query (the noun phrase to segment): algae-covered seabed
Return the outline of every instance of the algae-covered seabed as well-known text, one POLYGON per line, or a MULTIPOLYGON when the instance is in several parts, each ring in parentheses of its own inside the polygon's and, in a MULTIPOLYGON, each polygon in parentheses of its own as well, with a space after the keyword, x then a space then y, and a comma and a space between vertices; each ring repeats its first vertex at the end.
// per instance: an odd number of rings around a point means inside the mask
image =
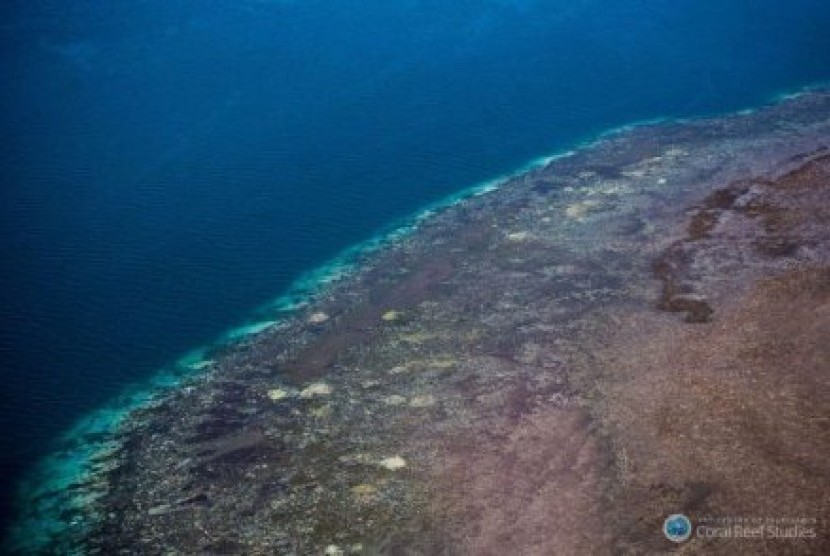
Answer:
POLYGON ((211 367, 127 417, 97 475, 74 488, 104 493, 85 510, 95 525, 80 539, 85 552, 105 554, 566 554, 649 553, 675 549, 660 530, 665 516, 682 511, 695 523, 720 517, 801 518, 814 534, 801 539, 692 538, 677 548, 684 553, 828 553, 830 544, 830 241, 830 93, 816 90, 755 111, 707 120, 651 125, 621 131, 433 215, 410 234, 368 258, 355 274, 329 287, 313 303, 282 324, 218 352, 211 367))

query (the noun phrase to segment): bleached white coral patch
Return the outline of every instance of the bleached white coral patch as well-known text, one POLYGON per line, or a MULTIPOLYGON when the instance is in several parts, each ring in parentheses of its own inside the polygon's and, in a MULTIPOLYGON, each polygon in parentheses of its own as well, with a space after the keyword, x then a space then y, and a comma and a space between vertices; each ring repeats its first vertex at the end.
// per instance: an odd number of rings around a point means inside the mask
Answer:
POLYGON ((308 317, 308 322, 312 324, 320 324, 328 321, 330 317, 326 313, 322 312, 316 312, 308 317))
POLYGON ((391 471, 396 471, 405 468, 407 464, 406 460, 400 456, 393 456, 385 458, 379 462, 379 465, 391 471))
POLYGON ((300 393, 300 397, 306 399, 313 398, 313 397, 329 395, 333 392, 332 388, 327 383, 323 382, 317 382, 309 385, 304 389, 300 393))

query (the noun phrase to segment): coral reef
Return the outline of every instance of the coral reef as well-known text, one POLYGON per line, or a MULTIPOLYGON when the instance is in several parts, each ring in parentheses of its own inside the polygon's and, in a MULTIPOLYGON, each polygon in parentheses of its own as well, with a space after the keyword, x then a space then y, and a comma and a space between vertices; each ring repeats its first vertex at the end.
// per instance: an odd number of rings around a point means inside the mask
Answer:
MULTIPOLYGON (((98 524, 82 539, 88 553, 325 554, 388 553, 454 554, 638 553, 671 549, 659 528, 666 515, 682 511, 696 519, 705 514, 828 515, 827 354, 830 177, 830 94, 818 90, 747 115, 634 128, 619 132, 424 219, 416 231, 370 257, 354 275, 336 282, 285 322, 212 354, 213 365, 126 420, 102 478, 108 487, 94 505, 98 524)), ((823 522, 813 543, 739 545, 695 538, 686 545, 691 552, 822 551, 830 535, 823 522)))

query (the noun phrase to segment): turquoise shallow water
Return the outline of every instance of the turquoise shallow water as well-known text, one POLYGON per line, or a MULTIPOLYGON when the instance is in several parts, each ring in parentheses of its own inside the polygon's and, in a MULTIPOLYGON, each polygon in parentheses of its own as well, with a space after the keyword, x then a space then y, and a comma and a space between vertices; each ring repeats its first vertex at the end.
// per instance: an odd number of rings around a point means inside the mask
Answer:
POLYGON ((127 388, 140 393, 163 366, 174 370, 159 381, 170 382, 193 365, 170 366, 176 359, 243 323, 271 322, 321 282, 320 274, 302 274, 453 192, 513 170, 542 154, 565 149, 607 128, 655 117, 684 117, 740 109, 830 77, 830 6, 818 1, 794 0, 784 11, 778 2, 645 1, 613 6, 598 1, 364 2, 281 1, 65 2, 37 1, 4 3, 2 117, 7 143, 0 166, 3 180, 0 227, 5 265, 0 292, 0 350, 3 354, 2 447, 4 515, 8 515, 12 484, 75 422, 106 426, 139 394, 111 401, 127 388), (298 288, 275 304, 274 298, 293 284, 298 288))

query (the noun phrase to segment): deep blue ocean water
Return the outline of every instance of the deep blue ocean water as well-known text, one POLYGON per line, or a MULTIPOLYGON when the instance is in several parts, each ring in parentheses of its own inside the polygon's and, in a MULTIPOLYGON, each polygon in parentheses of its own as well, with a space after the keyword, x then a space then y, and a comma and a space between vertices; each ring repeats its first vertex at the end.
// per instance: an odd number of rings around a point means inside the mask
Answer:
POLYGON ((617 125, 657 117, 684 117, 736 110, 769 100, 773 95, 830 79, 830 3, 825 0, 628 0, 456 0, 5 0, 0 8, 2 148, 0 152, 0 359, 0 456, 3 514, 8 515, 12 484, 76 420, 195 346, 202 345, 244 321, 304 272, 426 204, 617 125))

